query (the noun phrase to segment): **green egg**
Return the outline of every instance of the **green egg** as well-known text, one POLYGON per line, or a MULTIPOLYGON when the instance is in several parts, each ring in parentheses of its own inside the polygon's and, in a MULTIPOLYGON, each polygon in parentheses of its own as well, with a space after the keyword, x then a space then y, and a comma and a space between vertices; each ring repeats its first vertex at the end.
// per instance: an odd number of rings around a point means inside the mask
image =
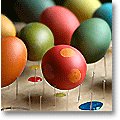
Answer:
POLYGON ((45 25, 37 22, 35 22, 27 24, 24 28, 22 28, 18 36, 22 39, 26 46, 28 51, 28 60, 33 61, 37 61, 41 60, 43 56, 47 51, 48 50, 54 46, 54 38, 52 33, 50 29, 45 25))
POLYGON ((85 58, 87 62, 88 63, 92 63, 96 62, 101 59, 105 55, 107 50, 109 47, 111 40, 111 31, 109 26, 106 21, 103 20, 99 18, 92 18, 87 20, 82 23, 81 24, 75 31, 72 37, 71 44, 72 46, 76 48, 82 53, 85 58))

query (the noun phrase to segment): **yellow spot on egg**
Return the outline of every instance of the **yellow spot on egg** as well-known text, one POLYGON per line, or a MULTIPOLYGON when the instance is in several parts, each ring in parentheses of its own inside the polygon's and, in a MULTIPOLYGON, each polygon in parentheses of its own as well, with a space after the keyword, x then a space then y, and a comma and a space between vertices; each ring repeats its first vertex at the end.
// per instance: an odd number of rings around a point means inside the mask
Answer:
POLYGON ((70 57, 74 56, 75 52, 75 51, 70 48, 65 48, 61 50, 60 53, 63 57, 70 57))
POLYGON ((73 84, 74 83, 78 82, 81 78, 81 72, 77 69, 72 69, 69 75, 68 76, 69 82, 70 80, 73 84))

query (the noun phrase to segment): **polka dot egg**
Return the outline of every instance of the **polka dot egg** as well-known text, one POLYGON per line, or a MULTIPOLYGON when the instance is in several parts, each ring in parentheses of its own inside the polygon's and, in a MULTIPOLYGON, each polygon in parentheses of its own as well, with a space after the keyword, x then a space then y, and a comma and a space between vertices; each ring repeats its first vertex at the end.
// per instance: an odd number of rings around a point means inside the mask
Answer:
POLYGON ((48 83, 52 86, 57 88, 61 90, 69 90, 74 88, 78 86, 83 82, 86 75, 86 68, 87 70, 86 62, 82 54, 76 49, 68 45, 58 45, 54 47, 47 51, 43 57, 42 62, 42 71, 45 78, 48 83))

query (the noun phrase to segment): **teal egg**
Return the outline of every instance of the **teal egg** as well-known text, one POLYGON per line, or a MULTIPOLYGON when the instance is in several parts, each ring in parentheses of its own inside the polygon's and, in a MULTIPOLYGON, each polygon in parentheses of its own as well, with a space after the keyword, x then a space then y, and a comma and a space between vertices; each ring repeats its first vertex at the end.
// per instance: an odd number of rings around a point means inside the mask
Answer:
POLYGON ((72 37, 71 44, 72 46, 76 48, 82 53, 85 58, 87 62, 88 63, 92 63, 96 62, 101 59, 105 55, 107 50, 109 47, 111 40, 111 31, 109 26, 106 21, 103 20, 99 18, 92 18, 90 19, 89 19, 82 23, 81 24, 75 31, 72 37))
POLYGON ((37 61, 41 60, 43 56, 48 50, 54 46, 54 38, 52 33, 50 29, 45 25, 37 22, 35 22, 27 24, 24 28, 22 28, 18 35, 25 44, 27 48, 28 54, 28 60, 33 61, 37 61))
POLYGON ((112 31, 112 3, 104 3, 101 7, 97 9, 93 15, 93 17, 101 18, 102 19, 106 21, 109 25, 112 31))
POLYGON ((15 9, 17 14, 21 21, 28 23, 31 22, 35 22, 33 21, 37 22, 39 21, 39 17, 42 12, 47 8, 55 5, 54 1, 52 0, 17 0, 15 4, 15 9))

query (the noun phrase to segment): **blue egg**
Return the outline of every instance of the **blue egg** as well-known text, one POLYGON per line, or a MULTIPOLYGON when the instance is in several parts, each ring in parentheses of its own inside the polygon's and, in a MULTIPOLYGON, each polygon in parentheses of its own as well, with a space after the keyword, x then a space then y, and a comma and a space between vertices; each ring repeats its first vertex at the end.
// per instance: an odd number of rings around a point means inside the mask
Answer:
POLYGON ((109 25, 111 30, 112 30, 112 3, 107 3, 103 4, 100 8, 97 9, 93 15, 93 17, 97 17, 105 20, 109 25))

